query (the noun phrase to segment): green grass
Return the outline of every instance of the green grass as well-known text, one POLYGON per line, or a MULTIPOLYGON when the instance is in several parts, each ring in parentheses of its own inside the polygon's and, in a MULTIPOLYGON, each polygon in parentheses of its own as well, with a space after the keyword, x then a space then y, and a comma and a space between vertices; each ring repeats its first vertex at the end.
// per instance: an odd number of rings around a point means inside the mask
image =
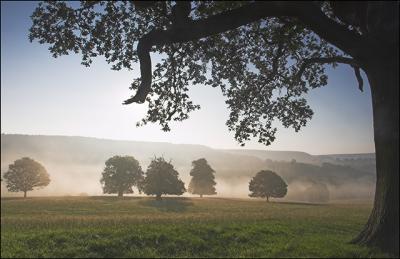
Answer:
POLYGON ((81 197, 56 197, 51 198, 2 198, 1 203, 1 257, 162 257, 341 257, 389 257, 377 250, 349 244, 350 240, 358 233, 367 219, 372 205, 362 204, 342 204, 320 205, 289 203, 268 203, 258 200, 207 198, 166 198, 160 202, 150 198, 81 197))

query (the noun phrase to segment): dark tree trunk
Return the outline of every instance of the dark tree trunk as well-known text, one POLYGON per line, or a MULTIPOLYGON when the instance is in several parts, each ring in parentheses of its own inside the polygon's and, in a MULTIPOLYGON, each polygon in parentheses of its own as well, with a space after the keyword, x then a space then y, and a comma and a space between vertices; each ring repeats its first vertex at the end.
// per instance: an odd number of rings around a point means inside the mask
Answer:
POLYGON ((204 197, 203 196, 203 194, 200 194, 200 198, 204 197))
POLYGON ((27 191, 24 191, 24 198, 28 197, 27 196, 27 191))
POLYGON ((118 193, 118 197, 123 197, 123 191, 119 191, 118 193))
POLYGON ((379 247, 385 251, 391 252, 397 255, 399 254, 399 105, 398 101, 399 93, 398 51, 394 51, 390 56, 376 58, 367 64, 366 70, 371 89, 373 108, 374 140, 375 141, 376 163, 377 174, 374 206, 367 223, 362 231, 353 241, 355 243, 379 247))
POLYGON ((267 200, 265 201, 269 202, 269 196, 267 196, 267 200))
POLYGON ((161 194, 157 194, 156 196, 156 200, 161 200, 162 198, 161 199, 161 194))

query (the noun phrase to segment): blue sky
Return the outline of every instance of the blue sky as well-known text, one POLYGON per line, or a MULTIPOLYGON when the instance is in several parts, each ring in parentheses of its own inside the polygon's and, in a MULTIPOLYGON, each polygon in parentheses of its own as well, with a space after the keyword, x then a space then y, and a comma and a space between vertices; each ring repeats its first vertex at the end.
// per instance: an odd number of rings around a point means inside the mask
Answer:
MULTIPOLYGON (((229 113, 220 90, 209 87, 193 86, 190 92, 192 100, 202 106, 202 110, 193 112, 188 120, 180 123, 172 123, 172 131, 167 133, 161 131, 159 125, 151 124, 136 129, 135 124, 145 115, 146 105, 135 104, 126 106, 120 104, 134 93, 128 89, 133 78, 137 77, 139 70, 137 65, 133 71, 112 71, 103 58, 96 59, 90 69, 80 65, 81 55, 72 54, 55 59, 51 57, 46 46, 36 42, 30 43, 28 39, 28 30, 31 24, 29 17, 37 3, 33 2, 7 2, 1 1, 1 133, 86 136, 102 138, 180 143, 201 144, 217 148, 240 148, 233 138, 233 133, 229 132, 225 124, 229 113)), ((363 93, 358 90, 357 83, 351 68, 344 64, 335 69, 327 69, 329 78, 327 86, 310 91, 307 98, 314 112, 313 119, 298 134, 293 130, 279 127, 276 141, 268 147, 260 144, 255 140, 247 143, 245 148, 272 150, 294 150, 307 152, 314 154, 374 152, 371 99, 369 85, 365 79, 365 89, 363 93)))

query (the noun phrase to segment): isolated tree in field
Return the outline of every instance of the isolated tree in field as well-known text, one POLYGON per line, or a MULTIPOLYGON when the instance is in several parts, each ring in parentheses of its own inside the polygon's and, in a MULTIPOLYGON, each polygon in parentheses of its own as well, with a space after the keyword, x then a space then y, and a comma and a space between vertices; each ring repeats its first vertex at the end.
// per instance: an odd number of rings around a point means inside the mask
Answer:
POLYGON ((255 197, 266 198, 268 203, 270 197, 275 198, 280 198, 284 197, 287 193, 287 185, 281 177, 274 172, 268 170, 264 170, 257 173, 255 177, 252 178, 249 184, 249 189, 251 193, 248 195, 251 197, 255 197))
POLYGON ((132 186, 137 186, 140 192, 140 184, 143 179, 143 172, 139 163, 134 157, 128 156, 114 156, 105 161, 105 167, 102 173, 102 177, 100 181, 103 189, 103 193, 112 194, 117 193, 119 198, 124 194, 133 193, 132 186))
POLYGON ((146 172, 146 176, 143 182, 142 187, 145 194, 150 195, 156 195, 156 199, 161 199, 161 195, 179 195, 183 194, 186 190, 183 182, 179 178, 179 173, 176 171, 171 163, 166 161, 161 157, 152 160, 146 172))
POLYGON ((216 194, 215 184, 216 185, 214 174, 216 172, 211 168, 206 159, 202 158, 192 162, 193 169, 189 172, 192 177, 188 187, 188 191, 193 194, 197 194, 201 197, 204 195, 212 195, 216 194))
POLYGON ((142 1, 109 2, 101 1, 82 1, 80 6, 72 7, 63 1, 39 3, 32 16, 33 25, 30 30, 30 39, 50 44, 49 50, 55 57, 73 52, 83 54, 82 64, 89 66, 94 56, 103 55, 112 65, 112 69, 131 68, 134 63, 140 62, 141 77, 133 81, 131 88, 137 93, 123 103, 127 104, 148 102, 148 114, 139 125, 157 121, 168 132, 170 121, 180 121, 188 118, 188 113, 201 107, 189 100, 188 85, 203 84, 221 88, 231 113, 227 124, 229 129, 235 132, 235 138, 242 144, 253 136, 268 146, 275 138, 276 129, 271 122, 279 119, 285 127, 291 127, 298 131, 314 115, 303 96, 310 90, 327 84, 324 64, 331 64, 334 68, 339 64, 349 65, 353 68, 361 91, 364 91, 361 70, 367 75, 372 95, 377 178, 374 207, 365 228, 353 242, 374 245, 398 253, 399 233, 399 72, 399 1, 310 1, 304 2, 284 1, 174 1, 170 2, 142 1), (150 52, 159 52, 162 58, 152 71, 150 52))
POLYGON ((44 167, 38 162, 32 159, 27 157, 22 158, 17 160, 12 164, 9 165, 9 169, 4 175, 4 177, 8 191, 13 192, 24 192, 24 198, 28 197, 26 192, 34 190, 34 188, 42 188, 46 186, 50 183, 49 175, 44 167))

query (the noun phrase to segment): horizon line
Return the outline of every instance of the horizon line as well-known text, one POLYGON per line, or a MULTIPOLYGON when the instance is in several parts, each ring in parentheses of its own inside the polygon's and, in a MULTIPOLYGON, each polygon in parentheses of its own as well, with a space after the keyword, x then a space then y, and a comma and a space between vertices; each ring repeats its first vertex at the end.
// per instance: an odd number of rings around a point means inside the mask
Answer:
POLYGON ((23 135, 27 136, 62 137, 70 137, 89 138, 101 140, 120 141, 142 142, 153 143, 160 143, 176 145, 190 145, 201 146, 216 150, 242 150, 253 151, 276 152, 297 152, 304 153, 308 154, 312 156, 333 155, 356 155, 371 154, 375 154, 375 152, 365 152, 345 153, 336 153, 316 154, 312 154, 304 151, 292 150, 279 150, 257 149, 251 149, 243 147, 241 148, 219 148, 208 146, 203 144, 183 143, 166 142, 160 141, 152 141, 136 140, 122 139, 118 139, 99 137, 92 136, 70 135, 61 135, 43 134, 39 134, 17 133, 7 133, 1 132, 1 135, 23 135))

